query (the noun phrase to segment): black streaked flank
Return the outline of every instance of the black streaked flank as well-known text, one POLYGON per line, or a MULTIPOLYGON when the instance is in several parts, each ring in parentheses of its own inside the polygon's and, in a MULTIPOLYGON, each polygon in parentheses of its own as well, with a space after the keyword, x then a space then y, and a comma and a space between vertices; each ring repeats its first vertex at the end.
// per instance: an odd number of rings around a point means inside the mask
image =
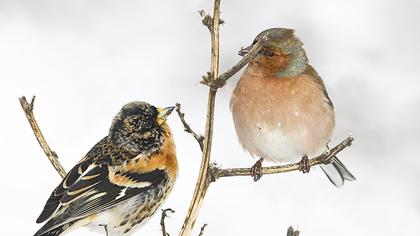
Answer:
POLYGON ((123 172, 120 171, 116 172, 116 174, 121 175, 127 177, 132 180, 138 182, 149 182, 153 184, 151 185, 156 185, 165 180, 167 176, 166 172, 163 170, 157 169, 155 170, 150 172, 144 173, 123 172))

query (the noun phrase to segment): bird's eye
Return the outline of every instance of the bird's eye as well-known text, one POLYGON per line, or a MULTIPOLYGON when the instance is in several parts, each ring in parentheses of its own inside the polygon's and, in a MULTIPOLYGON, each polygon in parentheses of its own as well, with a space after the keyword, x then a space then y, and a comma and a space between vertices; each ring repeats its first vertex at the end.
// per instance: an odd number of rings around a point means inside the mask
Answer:
POLYGON ((258 41, 256 38, 252 43, 252 45, 255 45, 258 41))

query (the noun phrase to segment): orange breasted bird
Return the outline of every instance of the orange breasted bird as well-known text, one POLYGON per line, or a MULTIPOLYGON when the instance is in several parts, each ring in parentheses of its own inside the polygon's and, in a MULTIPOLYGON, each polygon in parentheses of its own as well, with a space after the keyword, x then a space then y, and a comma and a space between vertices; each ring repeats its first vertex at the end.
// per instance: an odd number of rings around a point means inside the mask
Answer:
MULTIPOLYGON (((296 162, 300 160, 300 170, 304 173, 309 172, 308 156, 315 157, 325 151, 335 126, 335 116, 333 104, 326 90, 323 80, 309 63, 301 41, 294 34, 294 30, 283 28, 272 28, 259 33, 253 44, 265 36, 265 42, 262 48, 250 62, 242 75, 233 92, 230 103, 234 123, 239 141, 243 147, 252 155, 260 158, 251 169, 255 181, 261 177, 261 163, 265 160, 276 162, 296 162)), ((321 165, 322 169, 333 184, 338 187, 342 186, 345 180, 352 181, 356 179, 335 156, 330 165, 321 165)), ((239 54, 243 56, 251 49, 253 45, 241 50, 239 54)))
POLYGON ((81 161, 72 168, 51 194, 36 222, 40 223, 49 220, 34 236, 55 236, 64 234, 73 229, 90 224, 106 226, 107 230, 113 235, 123 235, 127 233, 135 226, 153 215, 170 193, 176 178, 178 168, 174 143, 170 129, 166 122, 167 117, 175 107, 157 108, 145 102, 134 101, 124 105, 113 120, 108 135, 98 142, 86 155, 81 161))

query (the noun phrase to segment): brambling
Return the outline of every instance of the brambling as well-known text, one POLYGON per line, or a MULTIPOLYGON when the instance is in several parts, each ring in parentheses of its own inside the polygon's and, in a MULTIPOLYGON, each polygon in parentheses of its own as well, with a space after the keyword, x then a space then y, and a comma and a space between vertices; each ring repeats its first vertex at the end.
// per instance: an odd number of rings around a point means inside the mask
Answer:
MULTIPOLYGON (((294 30, 282 28, 273 28, 264 31, 257 36, 253 44, 257 42, 260 38, 265 37, 266 42, 255 58, 251 60, 236 86, 231 97, 230 106, 236 131, 241 145, 253 156, 261 157, 252 168, 253 177, 256 182, 261 176, 261 163, 265 160, 277 162, 295 162, 300 160, 300 170, 304 173, 309 172, 308 156, 313 157, 317 156, 325 150, 333 131, 335 124, 334 108, 322 80, 313 67, 309 63, 305 52, 302 47, 303 43, 294 35, 294 30)), ((356 179, 335 156, 330 165, 321 165, 322 169, 333 184, 338 187, 342 186, 345 180, 352 181, 356 179)), ((239 55, 244 56, 254 45, 241 49, 239 55)))
POLYGON ((48 219, 49 220, 34 236, 52 236, 61 235, 73 229, 90 224, 104 225, 111 234, 122 235, 128 233, 133 227, 153 215, 170 193, 176 178, 178 168, 174 143, 170 129, 166 122, 167 116, 173 111, 174 107, 158 108, 144 102, 135 101, 124 105, 112 122, 108 135, 98 142, 77 165, 72 168, 52 193, 36 222, 40 223, 48 219))

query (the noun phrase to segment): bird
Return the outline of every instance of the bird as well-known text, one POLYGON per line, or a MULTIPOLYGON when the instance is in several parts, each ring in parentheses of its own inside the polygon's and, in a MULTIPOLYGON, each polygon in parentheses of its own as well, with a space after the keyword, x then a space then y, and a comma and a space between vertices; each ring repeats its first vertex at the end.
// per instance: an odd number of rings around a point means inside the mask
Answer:
POLYGON ((74 229, 87 225, 96 225, 103 226, 112 235, 127 235, 135 225, 143 222, 153 215, 168 196, 174 185, 178 171, 178 167, 175 146, 171 131, 166 120, 175 107, 158 108, 146 102, 134 101, 123 106, 114 118, 107 136, 101 139, 67 174, 51 194, 36 222, 40 223, 49 220, 35 234, 35 236, 56 236, 65 234, 74 229))
MULTIPOLYGON (((299 162, 299 170, 308 174, 310 167, 308 157, 315 157, 327 150, 327 146, 335 126, 335 118, 334 107, 323 81, 314 68, 310 65, 301 41, 294 34, 294 30, 285 28, 271 28, 261 32, 249 47, 241 48, 239 56, 245 56, 259 40, 264 40, 262 47, 253 59, 251 59, 236 85, 231 96, 230 107, 237 136, 242 147, 254 157, 260 158, 252 167, 252 176, 255 182, 261 178, 261 167, 264 160, 280 163, 299 162)), ((322 169, 333 184, 338 187, 342 186, 345 180, 352 181, 356 179, 336 156, 328 165, 321 165, 322 169)))

